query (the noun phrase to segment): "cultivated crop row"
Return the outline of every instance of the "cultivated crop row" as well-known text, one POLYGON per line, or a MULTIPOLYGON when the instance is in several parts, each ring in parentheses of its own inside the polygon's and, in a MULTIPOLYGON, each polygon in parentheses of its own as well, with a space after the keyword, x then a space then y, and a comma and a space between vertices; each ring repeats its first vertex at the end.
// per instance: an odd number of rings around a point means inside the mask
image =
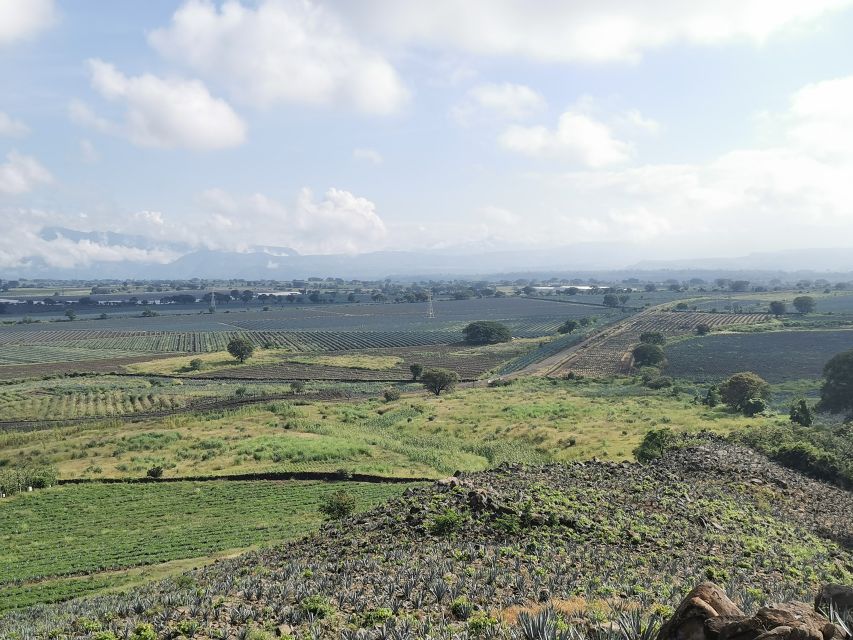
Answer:
POLYGON ((769 316, 762 314, 723 314, 699 312, 666 312, 654 310, 639 314, 634 318, 613 327, 607 330, 581 347, 576 354, 559 369, 558 374, 570 372, 593 377, 611 375, 630 372, 632 362, 631 350, 639 341, 641 335, 646 332, 659 332, 668 338, 680 336, 695 332, 697 327, 703 324, 707 325, 713 330, 718 330, 733 326, 758 324, 768 320, 769 316))

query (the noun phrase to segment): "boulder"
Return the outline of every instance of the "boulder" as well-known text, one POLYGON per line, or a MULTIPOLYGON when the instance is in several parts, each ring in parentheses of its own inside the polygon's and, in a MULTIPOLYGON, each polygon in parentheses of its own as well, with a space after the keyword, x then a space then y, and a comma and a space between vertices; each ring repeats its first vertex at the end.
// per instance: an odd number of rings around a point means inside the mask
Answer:
POLYGON ((838 609, 848 609, 853 610, 853 586, 848 586, 837 584, 826 584, 819 592, 815 600, 815 610, 827 611, 831 605, 838 609))
MULTIPOLYGON (((846 634, 808 604, 800 602, 789 602, 762 607, 752 617, 744 615, 717 585, 707 582, 699 585, 685 597, 671 619, 661 627, 657 640, 845 640, 846 634)), ((834 596, 842 598, 848 593, 842 589, 825 589, 818 597, 820 602, 834 596)))
POLYGON ((731 619, 744 617, 743 612, 732 602, 721 588, 712 582, 704 582, 695 587, 682 601, 672 618, 663 625, 657 636, 657 640, 711 640, 713 633, 706 629, 706 621, 715 618, 731 619))

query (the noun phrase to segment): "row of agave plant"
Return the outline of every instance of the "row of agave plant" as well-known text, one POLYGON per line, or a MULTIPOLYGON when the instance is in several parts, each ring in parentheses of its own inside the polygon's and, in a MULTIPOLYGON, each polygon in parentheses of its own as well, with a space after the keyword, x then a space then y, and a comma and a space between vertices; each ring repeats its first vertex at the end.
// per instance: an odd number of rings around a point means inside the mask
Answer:
MULTIPOLYGON (((618 631, 622 640, 646 640, 642 633, 654 625, 703 574, 679 555, 636 567, 625 566, 623 558, 602 554, 600 549, 577 547, 573 552, 547 546, 523 549, 444 542, 419 557, 404 549, 374 550, 372 555, 324 561, 284 561, 274 550, 264 550, 247 559, 227 561, 201 569, 177 581, 169 580, 125 594, 110 595, 20 611, 6 616, 0 638, 31 640, 39 638, 98 638, 97 633, 111 633, 118 639, 147 640, 134 635, 139 624, 149 624, 156 637, 194 636, 219 640, 251 638, 251 631, 286 625, 301 637, 328 637, 333 632, 347 638, 366 640, 401 637, 571 638, 580 633, 605 640, 618 631), (586 607, 570 615, 561 612, 559 603, 574 599, 586 607), (513 620, 493 612, 519 610, 513 620)), ((751 571, 742 567, 747 556, 734 553, 722 570, 732 576, 726 584, 746 611, 766 602, 809 598, 812 594, 783 579, 757 590, 751 571)))

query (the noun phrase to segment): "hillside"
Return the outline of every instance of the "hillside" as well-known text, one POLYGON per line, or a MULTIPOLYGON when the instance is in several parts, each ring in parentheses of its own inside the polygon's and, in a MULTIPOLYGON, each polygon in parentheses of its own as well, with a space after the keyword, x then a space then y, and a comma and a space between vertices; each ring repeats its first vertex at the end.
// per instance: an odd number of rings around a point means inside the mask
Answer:
POLYGON ((531 635, 529 614, 551 608, 567 625, 613 638, 620 633, 613 620, 634 629, 631 640, 660 623, 696 583, 709 579, 725 585, 732 599, 747 612, 764 603, 794 598, 810 601, 822 583, 853 583, 853 494, 784 469, 749 450, 711 438, 700 445, 679 450, 653 465, 593 461, 535 467, 505 464, 488 472, 468 473, 413 489, 369 512, 323 526, 320 532, 293 544, 258 551, 130 592, 10 613, 4 620, 0 638, 54 637, 97 638, 127 637, 142 640, 155 636, 132 634, 140 623, 151 624, 156 637, 239 638, 293 637, 412 638, 492 637, 533 638, 558 636, 531 635))

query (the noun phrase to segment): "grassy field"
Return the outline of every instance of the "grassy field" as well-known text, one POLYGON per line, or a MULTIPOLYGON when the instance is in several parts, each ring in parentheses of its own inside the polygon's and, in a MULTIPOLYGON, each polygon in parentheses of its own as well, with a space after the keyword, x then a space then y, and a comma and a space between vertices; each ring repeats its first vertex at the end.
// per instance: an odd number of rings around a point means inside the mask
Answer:
POLYGON ((691 392, 674 396, 671 391, 650 391, 626 379, 609 382, 573 382, 521 379, 509 387, 461 389, 451 395, 436 397, 419 392, 388 404, 377 400, 341 403, 309 403, 301 406, 286 402, 273 402, 226 412, 192 413, 132 422, 104 421, 29 433, 0 435, 0 459, 9 465, 54 464, 62 477, 142 477, 151 466, 162 465, 168 476, 236 474, 261 471, 349 470, 353 472, 438 477, 460 470, 481 470, 506 461, 538 462, 589 458, 630 459, 635 446, 649 429, 665 425, 677 430, 711 429, 724 433, 739 427, 776 418, 747 419, 720 408, 710 409, 695 405, 691 392))
POLYGON ((115 588, 205 563, 210 557, 293 538, 315 529, 323 519, 317 508, 332 493, 344 487, 355 496, 361 510, 401 493, 409 485, 321 482, 212 481, 161 484, 83 485, 57 487, 0 500, 0 610, 72 597, 109 588, 115 588))
POLYGON ((151 374, 173 376, 190 376, 196 372, 191 369, 189 364, 191 360, 200 360, 202 364, 201 372, 207 373, 215 371, 276 362, 281 361, 284 351, 275 349, 256 349, 246 362, 241 363, 226 351, 183 355, 170 358, 165 358, 131 364, 126 367, 129 372, 141 374, 151 374))

